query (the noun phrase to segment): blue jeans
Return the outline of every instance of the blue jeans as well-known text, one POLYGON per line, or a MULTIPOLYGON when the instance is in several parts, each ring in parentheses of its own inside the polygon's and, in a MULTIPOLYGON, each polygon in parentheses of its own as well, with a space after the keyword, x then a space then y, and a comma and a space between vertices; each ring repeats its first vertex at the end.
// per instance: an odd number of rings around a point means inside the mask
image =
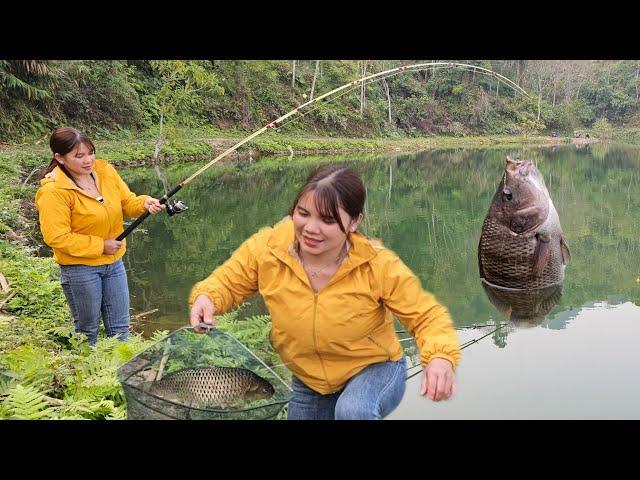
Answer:
POLYGON ((129 336, 129 327, 130 319, 129 304, 130 300, 126 273, 122 258, 112 264, 96 266, 78 265, 61 265, 60 281, 74 320, 76 332, 85 334, 88 338, 90 346, 97 342, 101 315, 103 320, 107 336, 117 336, 122 340, 126 340, 129 336))
POLYGON ((399 361, 388 361, 369 365, 349 380, 343 390, 332 394, 323 395, 309 388, 293 375, 292 380, 293 395, 288 405, 287 419, 292 420, 378 420, 383 418, 393 411, 400 403, 405 392, 407 375, 406 358, 402 357, 399 361))

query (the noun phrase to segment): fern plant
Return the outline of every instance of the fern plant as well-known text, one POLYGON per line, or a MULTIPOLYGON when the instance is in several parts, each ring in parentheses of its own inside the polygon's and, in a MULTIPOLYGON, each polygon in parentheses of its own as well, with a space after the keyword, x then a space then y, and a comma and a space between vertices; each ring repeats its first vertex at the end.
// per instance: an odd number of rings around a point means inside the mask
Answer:
POLYGON ((55 411, 44 399, 44 393, 32 386, 17 385, 10 389, 7 397, 4 401, 4 407, 3 411, 8 418, 30 420, 53 418, 55 417, 55 411))

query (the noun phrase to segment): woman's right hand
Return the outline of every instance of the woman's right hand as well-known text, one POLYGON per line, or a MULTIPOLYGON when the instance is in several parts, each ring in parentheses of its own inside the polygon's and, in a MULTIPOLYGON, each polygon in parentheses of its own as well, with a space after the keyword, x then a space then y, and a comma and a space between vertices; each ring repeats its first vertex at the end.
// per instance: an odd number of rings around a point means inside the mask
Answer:
POLYGON ((112 255, 116 253, 121 247, 123 242, 113 239, 105 239, 104 242, 103 253, 108 255, 112 255))
POLYGON ((215 327, 215 324, 213 316, 215 312, 215 307, 209 297, 201 294, 197 296, 192 306, 190 314, 190 324, 196 331, 203 333, 207 330, 199 328, 200 323, 204 323, 215 327))

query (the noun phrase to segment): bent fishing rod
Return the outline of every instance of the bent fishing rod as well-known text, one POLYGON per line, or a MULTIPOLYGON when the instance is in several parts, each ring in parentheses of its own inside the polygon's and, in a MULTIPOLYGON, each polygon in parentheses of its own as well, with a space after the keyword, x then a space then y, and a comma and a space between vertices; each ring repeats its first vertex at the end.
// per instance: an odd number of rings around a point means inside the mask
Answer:
MULTIPOLYGON (((284 125, 286 120, 298 113, 298 117, 294 117, 290 121, 296 120, 316 109, 317 105, 338 94, 343 95, 370 80, 380 80, 400 73, 431 69, 456 68, 466 71, 471 71, 494 77, 498 82, 502 82, 517 92, 529 98, 528 93, 518 85, 509 79, 489 69, 475 65, 452 62, 429 62, 402 66, 380 72, 355 80, 308 101, 274 120, 240 141, 219 155, 186 179, 181 182, 159 200, 160 204, 167 204, 167 213, 171 216, 184 211, 188 208, 183 202, 167 203, 169 199, 198 176, 220 160, 263 133, 268 130, 273 129, 277 131, 284 125), (316 108, 307 108, 315 105, 316 108)), ((130 233, 151 214, 147 210, 125 229, 115 240, 121 241, 130 233)))

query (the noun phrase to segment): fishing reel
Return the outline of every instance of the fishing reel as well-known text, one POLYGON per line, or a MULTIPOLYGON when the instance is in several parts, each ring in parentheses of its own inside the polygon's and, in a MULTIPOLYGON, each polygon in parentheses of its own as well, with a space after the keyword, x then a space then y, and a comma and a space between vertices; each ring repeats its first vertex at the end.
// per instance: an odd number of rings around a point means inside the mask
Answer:
POLYGON ((167 202, 166 206, 166 210, 169 216, 172 216, 176 214, 181 213, 189 209, 188 208, 184 202, 178 200, 172 203, 168 201, 167 202))

